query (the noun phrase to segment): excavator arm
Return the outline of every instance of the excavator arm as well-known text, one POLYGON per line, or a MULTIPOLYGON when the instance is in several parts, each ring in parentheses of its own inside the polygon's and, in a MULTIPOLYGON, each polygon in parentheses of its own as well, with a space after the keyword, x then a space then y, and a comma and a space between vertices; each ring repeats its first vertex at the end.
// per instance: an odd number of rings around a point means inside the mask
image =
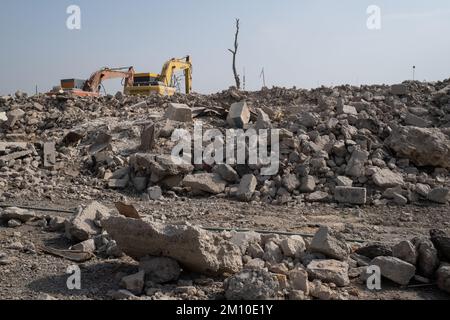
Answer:
POLYGON ((123 71, 127 68, 115 68, 117 69, 104 68, 92 74, 90 78, 85 82, 84 86, 83 91, 89 92, 98 93, 102 81, 109 79, 121 78, 125 79, 124 86, 125 88, 133 85, 135 72, 133 67, 129 67, 127 71, 123 71))
POLYGON ((163 67, 161 72, 159 81, 163 82, 166 86, 170 87, 174 87, 173 78, 174 72, 178 70, 184 71, 185 80, 185 84, 186 94, 190 93, 192 89, 192 63, 189 56, 179 59, 174 58, 166 62, 163 67))

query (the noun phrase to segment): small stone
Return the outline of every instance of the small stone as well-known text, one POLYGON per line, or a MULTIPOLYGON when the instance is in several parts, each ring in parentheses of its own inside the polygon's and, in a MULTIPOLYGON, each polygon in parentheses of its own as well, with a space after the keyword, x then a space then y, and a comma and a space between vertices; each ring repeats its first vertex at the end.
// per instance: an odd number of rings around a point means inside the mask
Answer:
POLYGON ((138 272, 138 273, 127 276, 121 279, 121 286, 135 295, 140 295, 143 291, 145 283, 145 272, 142 270, 138 272))
POLYGON ((154 187, 149 187, 147 190, 147 192, 151 200, 157 200, 161 199, 162 195, 162 189, 158 186, 152 186, 154 187))
POLYGON ((226 183, 218 174, 212 173, 199 173, 197 174, 187 175, 183 180, 183 185, 190 188, 194 191, 200 191, 215 194, 223 193, 226 187, 226 183))
POLYGON ((270 241, 265 244, 265 251, 263 258, 265 261, 274 262, 281 262, 283 258, 283 255, 280 248, 275 242, 271 241, 270 241))
POLYGON ((90 252, 92 253, 94 252, 96 248, 94 239, 89 239, 70 247, 72 248, 69 249, 74 250, 86 252, 90 252))
POLYGON ((313 176, 307 175, 309 176, 303 177, 301 178, 301 182, 299 191, 303 193, 311 193, 315 191, 316 185, 315 179, 313 176))
POLYGON ((230 165, 226 164, 219 164, 214 167, 213 172, 217 173, 225 180, 229 182, 233 183, 239 180, 239 176, 238 174, 230 165))

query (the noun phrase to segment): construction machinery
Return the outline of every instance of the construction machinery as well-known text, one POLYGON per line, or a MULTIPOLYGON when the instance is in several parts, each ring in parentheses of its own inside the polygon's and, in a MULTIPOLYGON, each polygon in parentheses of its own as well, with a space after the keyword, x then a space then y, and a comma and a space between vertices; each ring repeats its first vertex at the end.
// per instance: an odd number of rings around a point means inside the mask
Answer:
POLYGON ((177 71, 183 71, 185 80, 185 91, 187 95, 192 92, 192 63, 190 57, 188 56, 180 59, 171 59, 165 63, 160 74, 152 73, 136 73, 134 76, 132 85, 124 87, 124 93, 130 95, 148 95, 156 93, 157 94, 170 96, 174 95, 179 84, 176 74, 177 71))
POLYGON ((103 80, 122 78, 124 87, 127 88, 133 84, 135 72, 133 67, 128 67, 126 68, 103 68, 93 73, 88 80, 70 79, 65 79, 61 80, 61 85, 53 88, 54 89, 47 94, 62 94, 66 93, 84 97, 89 96, 99 96, 103 80))

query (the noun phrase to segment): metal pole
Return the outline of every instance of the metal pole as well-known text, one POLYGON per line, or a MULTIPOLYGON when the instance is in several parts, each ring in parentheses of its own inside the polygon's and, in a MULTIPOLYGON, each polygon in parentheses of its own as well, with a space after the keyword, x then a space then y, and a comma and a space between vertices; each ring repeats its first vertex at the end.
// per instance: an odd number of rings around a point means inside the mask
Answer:
POLYGON ((415 81, 415 72, 416 66, 413 66, 413 81, 415 81))

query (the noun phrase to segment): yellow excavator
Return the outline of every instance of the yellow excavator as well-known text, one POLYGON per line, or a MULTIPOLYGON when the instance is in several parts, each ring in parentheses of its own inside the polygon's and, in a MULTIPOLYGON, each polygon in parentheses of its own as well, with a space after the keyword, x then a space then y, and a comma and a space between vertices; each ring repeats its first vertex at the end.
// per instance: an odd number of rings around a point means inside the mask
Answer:
POLYGON ((160 74, 150 73, 135 73, 133 79, 133 84, 124 87, 124 93, 130 95, 148 95, 156 93, 162 95, 170 96, 174 95, 177 90, 177 84, 176 71, 183 71, 185 80, 185 91, 187 95, 192 92, 192 63, 189 55, 180 59, 173 58, 165 63, 160 74))

